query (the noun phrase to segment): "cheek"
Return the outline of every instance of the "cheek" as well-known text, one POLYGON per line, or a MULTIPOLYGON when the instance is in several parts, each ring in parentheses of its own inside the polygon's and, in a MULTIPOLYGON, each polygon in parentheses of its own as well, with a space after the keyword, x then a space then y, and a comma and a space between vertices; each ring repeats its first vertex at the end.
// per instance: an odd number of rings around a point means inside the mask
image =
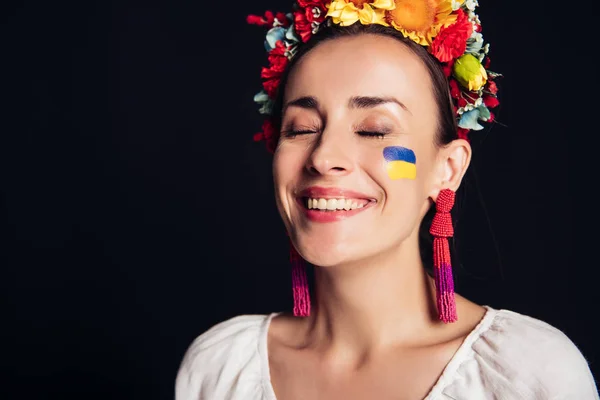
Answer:
POLYGON ((392 229, 396 230, 396 235, 402 236, 411 230, 419 213, 423 200, 424 185, 427 179, 426 157, 417 164, 417 155, 421 149, 415 149, 405 146, 387 146, 379 151, 380 175, 380 183, 385 193, 385 208, 390 217, 397 218, 399 222, 392 229))
POLYGON ((276 149, 273 158, 273 166, 272 164, 274 181, 277 190, 284 189, 290 182, 295 180, 299 176, 301 175, 304 164, 304 155, 292 146, 288 146, 282 145, 276 149))
POLYGON ((417 169, 415 152, 410 148, 399 146, 388 146, 383 149, 382 156, 383 160, 382 164, 385 169, 385 173, 388 178, 395 181, 396 180, 404 179, 415 180, 417 177, 417 169))

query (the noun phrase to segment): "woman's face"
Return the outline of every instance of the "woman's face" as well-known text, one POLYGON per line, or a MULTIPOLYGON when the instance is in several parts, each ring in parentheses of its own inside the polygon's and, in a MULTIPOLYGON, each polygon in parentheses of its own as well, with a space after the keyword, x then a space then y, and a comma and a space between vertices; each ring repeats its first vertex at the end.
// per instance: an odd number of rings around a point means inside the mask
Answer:
POLYGON ((363 260, 407 244, 417 246, 419 224, 429 206, 429 198, 432 194, 438 149, 434 143, 438 122, 438 113, 428 71, 419 58, 403 44, 392 38, 372 35, 363 35, 327 41, 314 48, 300 60, 290 75, 285 91, 281 138, 274 156, 273 171, 277 206, 290 235, 300 253, 307 261, 320 266, 330 266, 363 260))

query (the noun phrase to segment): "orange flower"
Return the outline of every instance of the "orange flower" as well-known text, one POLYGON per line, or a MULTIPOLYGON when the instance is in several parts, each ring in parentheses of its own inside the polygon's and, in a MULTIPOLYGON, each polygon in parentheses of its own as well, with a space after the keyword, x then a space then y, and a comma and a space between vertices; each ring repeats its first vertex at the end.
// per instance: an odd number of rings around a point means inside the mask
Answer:
POLYGON ((396 0, 394 10, 386 11, 386 22, 391 25, 418 44, 426 46, 430 45, 439 32, 441 28, 453 24, 457 18, 456 14, 452 14, 452 0, 396 0))

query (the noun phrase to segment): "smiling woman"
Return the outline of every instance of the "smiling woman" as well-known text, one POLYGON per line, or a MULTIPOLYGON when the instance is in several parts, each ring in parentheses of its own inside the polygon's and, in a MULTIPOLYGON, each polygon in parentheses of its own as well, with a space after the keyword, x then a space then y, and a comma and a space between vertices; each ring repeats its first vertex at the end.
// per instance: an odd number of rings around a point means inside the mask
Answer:
POLYGON ((258 140, 265 140, 272 153, 276 205, 291 240, 295 314, 243 315, 217 324, 194 340, 182 361, 176 383, 176 400, 209 399, 486 399, 599 399, 587 362, 568 336, 546 322, 511 311, 479 305, 454 292, 448 238, 453 236, 451 209, 472 156, 469 135, 494 120, 491 110, 497 105, 495 75, 490 69, 474 1, 356 1, 298 1, 294 13, 251 17, 248 21, 269 27, 267 42, 271 67, 263 69, 264 91, 255 97, 267 118, 258 140), (314 265, 314 298, 309 293, 304 263, 314 265), (428 265, 423 252, 432 252, 433 265, 428 265), (425 229, 431 235, 426 242, 420 234, 425 229))

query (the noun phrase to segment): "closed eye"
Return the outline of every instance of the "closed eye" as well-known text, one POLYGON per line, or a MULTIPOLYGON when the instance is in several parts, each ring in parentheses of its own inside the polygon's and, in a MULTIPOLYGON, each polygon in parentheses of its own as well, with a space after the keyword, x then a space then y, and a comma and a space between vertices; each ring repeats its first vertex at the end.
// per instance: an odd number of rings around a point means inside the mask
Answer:
POLYGON ((357 131, 358 134, 362 136, 369 137, 382 138, 386 136, 387 132, 371 131, 357 131))
POLYGON ((297 130, 293 129, 291 130, 282 131, 282 135, 285 137, 292 138, 299 135, 304 135, 318 133, 315 129, 311 129, 297 130))
MULTIPOLYGON (((290 138, 301 135, 305 135, 318 133, 318 130, 312 129, 292 129, 290 130, 282 131, 282 135, 285 137, 290 138)), ((382 138, 386 136, 388 132, 374 131, 366 131, 362 130, 355 133, 365 137, 382 138)))

